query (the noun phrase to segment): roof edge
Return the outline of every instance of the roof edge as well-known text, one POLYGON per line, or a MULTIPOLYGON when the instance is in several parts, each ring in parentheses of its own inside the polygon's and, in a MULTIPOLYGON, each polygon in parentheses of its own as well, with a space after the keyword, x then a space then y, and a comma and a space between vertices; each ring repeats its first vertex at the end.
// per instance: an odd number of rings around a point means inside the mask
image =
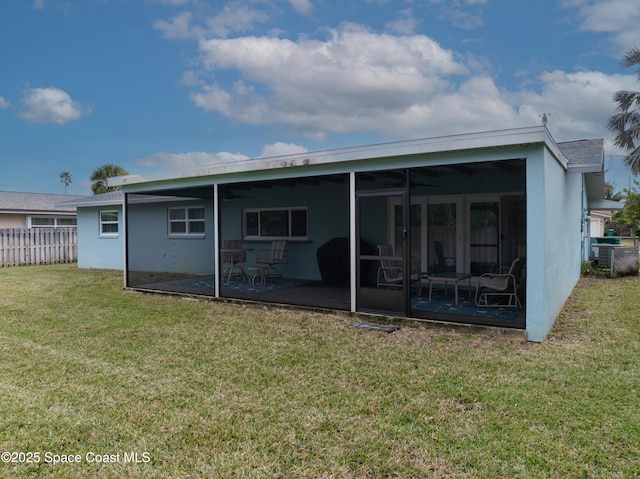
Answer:
POLYGON ((554 155, 566 168, 566 160, 558 148, 555 142, 544 125, 528 127, 460 134, 377 144, 269 157, 260 157, 234 163, 206 165, 185 170, 178 176, 149 179, 133 176, 109 178, 109 186, 120 186, 124 187, 143 184, 161 183, 172 180, 251 172, 253 171, 285 169, 316 165, 344 163, 366 159, 378 159, 399 156, 407 156, 419 154, 427 154, 541 143, 547 144, 554 155))

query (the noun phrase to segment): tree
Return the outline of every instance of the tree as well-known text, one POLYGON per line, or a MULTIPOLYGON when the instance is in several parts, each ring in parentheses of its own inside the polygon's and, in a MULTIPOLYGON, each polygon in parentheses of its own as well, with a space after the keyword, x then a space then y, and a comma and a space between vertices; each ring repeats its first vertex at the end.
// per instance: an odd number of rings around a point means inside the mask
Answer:
MULTIPOLYGON (((611 133, 615 135, 614 145, 619 147, 628 152, 625 158, 625 163, 631 170, 634 175, 640 174, 640 91, 623 91, 616 92, 613 96, 614 103, 617 103, 617 113, 610 118, 608 124, 608 128, 611 133)), ((640 82, 640 48, 635 47, 626 52, 621 62, 621 66, 625 68, 638 66, 637 77, 640 82)))
POLYGON ((635 230, 640 222, 640 192, 637 187, 640 187, 640 182, 634 179, 634 186, 623 190, 625 200, 623 209, 616 213, 615 218, 616 222, 621 222, 632 225, 635 230))
POLYGON ((59 176, 61 181, 64 185, 65 189, 65 195, 67 194, 67 190, 68 186, 72 183, 72 179, 71 175, 69 171, 63 171, 59 176))
POLYGON ((618 201, 620 201, 623 197, 623 195, 621 191, 615 192, 616 187, 615 183, 607 181, 606 183, 605 181, 605 198, 609 200, 618 201))
POLYGON ((90 178, 92 184, 91 188, 94 195, 119 190, 121 187, 108 187, 107 182, 108 178, 126 175, 129 173, 123 168, 113 164, 104 164, 94 170, 90 178))

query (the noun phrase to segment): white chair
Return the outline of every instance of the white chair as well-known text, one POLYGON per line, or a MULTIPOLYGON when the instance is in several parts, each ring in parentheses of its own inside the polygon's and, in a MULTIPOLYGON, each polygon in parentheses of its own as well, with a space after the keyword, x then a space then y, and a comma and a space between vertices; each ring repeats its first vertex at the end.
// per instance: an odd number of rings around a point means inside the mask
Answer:
POLYGON ((286 240, 273 240, 270 250, 263 249, 257 251, 256 262, 259 265, 265 265, 261 271, 261 276, 265 278, 276 279, 282 279, 283 275, 276 267, 276 265, 286 264, 288 259, 287 257, 286 240))
POLYGON ((394 287, 402 287, 402 283, 404 279, 403 270, 398 264, 398 261, 383 258, 394 256, 393 246, 389 244, 381 244, 377 246, 378 252, 381 259, 379 260, 381 265, 378 270, 377 277, 377 287, 383 286, 394 287))
POLYGON ((475 302, 478 307, 506 307, 523 308, 518 295, 518 288, 524 266, 525 258, 521 257, 515 259, 512 263, 508 272, 504 274, 490 273, 486 273, 480 276, 476 289, 475 302), (497 302, 488 302, 491 299, 497 302), (505 297, 507 300, 506 304, 504 301, 505 297))

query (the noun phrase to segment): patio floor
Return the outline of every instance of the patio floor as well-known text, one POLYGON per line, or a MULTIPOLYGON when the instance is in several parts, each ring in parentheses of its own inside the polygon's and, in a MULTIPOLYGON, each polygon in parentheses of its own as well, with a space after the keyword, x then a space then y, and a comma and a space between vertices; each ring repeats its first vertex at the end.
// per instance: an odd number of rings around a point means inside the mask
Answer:
MULTIPOLYGON (((286 278, 280 281, 269 281, 263 285, 259 284, 253 285, 246 281, 233 281, 221 284, 221 297, 225 298, 346 311, 350 311, 350 288, 325 285, 321 282, 286 278)), ((482 308, 475 305, 473 295, 476 289, 460 287, 458 305, 455 304, 453 290, 446 291, 440 288, 434 289, 430 302, 427 291, 423 290, 422 297, 412 294, 410 317, 420 319, 427 319, 492 325, 506 327, 524 328, 525 316, 525 309, 500 307, 482 308)), ((133 286, 133 289, 158 291, 207 296, 214 296, 214 276, 205 276, 133 286)))

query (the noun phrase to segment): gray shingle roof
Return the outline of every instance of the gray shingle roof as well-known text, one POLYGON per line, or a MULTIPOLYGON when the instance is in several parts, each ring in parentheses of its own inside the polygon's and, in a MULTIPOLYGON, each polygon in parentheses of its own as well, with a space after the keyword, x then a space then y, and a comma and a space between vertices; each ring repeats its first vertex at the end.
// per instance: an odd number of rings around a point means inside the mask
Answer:
POLYGON ((56 194, 15 192, 0 191, 0 212, 21 213, 75 213, 75 206, 59 206, 62 201, 83 198, 83 196, 56 194))
POLYGON ((568 165, 570 169, 586 172, 599 172, 603 164, 604 152, 604 139, 587 139, 578 141, 560 142, 556 144, 564 156, 568 161, 568 165))
POLYGON ((90 196, 78 197, 74 199, 68 199, 70 200, 59 204, 59 206, 72 207, 79 207, 98 206, 122 204, 124 197, 124 193, 120 190, 116 191, 110 192, 90 196))

